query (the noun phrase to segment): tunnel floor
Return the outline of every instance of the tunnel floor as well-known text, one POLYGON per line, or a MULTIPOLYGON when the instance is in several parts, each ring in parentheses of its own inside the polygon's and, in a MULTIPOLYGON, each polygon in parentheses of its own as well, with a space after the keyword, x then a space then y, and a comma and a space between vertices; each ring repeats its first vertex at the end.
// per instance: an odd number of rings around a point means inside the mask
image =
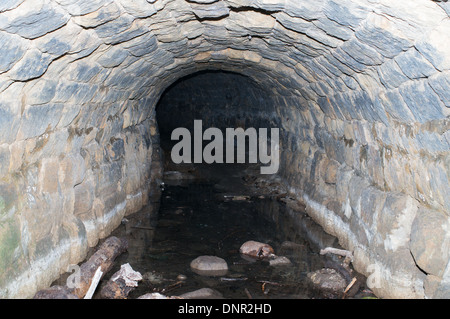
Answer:
MULTIPOLYGON (((277 186, 276 181, 264 181, 264 186, 255 180, 257 167, 234 165, 186 167, 180 170, 166 170, 163 189, 158 212, 153 211, 154 203, 141 211, 125 218, 121 226, 111 235, 128 239, 128 251, 117 258, 113 269, 103 278, 97 291, 124 263, 129 263, 134 270, 140 272, 144 278, 127 297, 132 300, 148 293, 159 293, 165 296, 178 296, 203 288, 211 288, 218 293, 211 298, 253 299, 309 299, 370 298, 375 297, 365 284, 365 278, 350 269, 351 274, 342 267, 342 257, 328 254, 322 256, 318 253, 323 242, 339 248, 337 240, 327 234, 302 211, 295 211, 297 217, 307 229, 300 231, 294 227, 288 205, 283 200, 285 196, 277 186), (346 294, 316 287, 307 275, 324 268, 334 268, 346 278, 348 284, 352 277, 358 277, 356 284, 346 294), (273 247, 277 256, 286 256, 291 264, 274 266, 266 259, 258 260, 245 258, 239 252, 240 245, 250 240, 266 243, 273 247), (190 269, 191 260, 203 255, 214 255, 222 258, 228 263, 228 273, 223 276, 200 276, 190 269)), ((93 298, 101 298, 97 292, 93 298)))

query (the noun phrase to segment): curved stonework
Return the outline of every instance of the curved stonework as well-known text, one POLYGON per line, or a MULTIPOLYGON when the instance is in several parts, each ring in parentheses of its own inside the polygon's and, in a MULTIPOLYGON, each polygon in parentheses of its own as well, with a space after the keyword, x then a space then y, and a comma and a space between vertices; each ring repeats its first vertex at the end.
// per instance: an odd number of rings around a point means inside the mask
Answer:
POLYGON ((163 91, 181 77, 203 70, 218 70, 236 72, 249 77, 272 96, 281 125, 282 151, 280 172, 296 198, 306 204, 308 213, 355 255, 354 266, 377 283, 373 289, 379 296, 417 298, 450 296, 450 159, 449 155, 450 75, 450 3, 427 0, 396 1, 382 0, 209 0, 5 0, 0 6, 0 297, 30 297, 39 289, 47 286, 73 263, 79 263, 85 256, 88 248, 110 233, 125 215, 136 211, 146 204, 161 170, 158 161, 158 131, 153 110, 163 91))

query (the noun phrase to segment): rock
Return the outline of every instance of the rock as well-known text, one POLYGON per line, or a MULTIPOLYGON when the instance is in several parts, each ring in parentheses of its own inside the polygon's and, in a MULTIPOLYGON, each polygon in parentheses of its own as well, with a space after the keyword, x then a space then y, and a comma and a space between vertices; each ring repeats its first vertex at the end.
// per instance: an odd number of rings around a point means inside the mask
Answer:
POLYGON ((187 299, 222 299, 224 298, 222 294, 216 290, 209 288, 202 288, 191 292, 185 293, 179 296, 180 298, 187 299))
POLYGON ((6 30, 8 32, 18 34, 23 37, 29 39, 34 39, 42 36, 48 33, 58 29, 66 24, 70 17, 69 15, 65 14, 63 10, 55 10, 55 8, 47 3, 44 3, 40 1, 27 1, 20 7, 21 13, 18 17, 14 10, 2 13, 3 19, 0 20, 0 29, 6 30))
POLYGON ((276 256, 275 258, 270 260, 269 263, 270 266, 281 266, 290 265, 292 264, 290 260, 287 257, 283 256, 276 256))
POLYGON ((159 293, 148 293, 136 298, 139 299, 174 299, 170 297, 168 297, 159 293))
POLYGON ((427 83, 423 83, 419 81, 416 81, 400 87, 399 90, 402 97, 415 117, 418 122, 423 123, 431 120, 440 119, 444 117, 443 110, 443 104, 436 93, 433 90, 427 83))
POLYGON ((76 295, 72 293, 70 289, 64 286, 53 286, 51 287, 40 291, 36 293, 33 299, 80 299, 76 295))
POLYGON ((116 47, 112 47, 106 51, 101 55, 97 61, 99 64, 105 68, 113 68, 119 66, 128 56, 129 55, 127 51, 116 47))
POLYGON ((365 43, 375 48, 384 56, 391 59, 398 55, 400 53, 407 50, 413 44, 408 40, 401 36, 393 24, 386 17, 379 15, 371 15, 360 25, 363 25, 355 33, 356 38, 365 43))
POLYGON ((221 276, 225 275, 228 271, 228 266, 225 260, 219 257, 213 256, 199 256, 190 263, 191 270, 200 275, 207 276, 221 276))
POLYGON ((113 3, 108 4, 96 11, 85 15, 79 16, 74 17, 73 20, 79 25, 85 28, 93 28, 116 19, 120 16, 120 10, 118 6, 115 2, 111 2, 113 3))
POLYGON ((27 46, 22 38, 19 36, 1 32, 0 35, 0 43, 3 43, 0 47, 0 72, 4 72, 9 70, 13 65, 23 57, 27 49, 27 46))
POLYGON ((447 18, 436 28, 431 31, 427 36, 422 38, 418 43, 415 43, 415 45, 421 54, 435 66, 438 70, 442 71, 446 69, 450 68, 450 58, 448 54, 450 47, 450 38, 448 32, 443 31, 449 28, 450 23, 447 18))
POLYGON ((244 255, 256 258, 265 258, 269 257, 274 254, 274 250, 270 245, 263 243, 255 241, 246 241, 240 248, 240 253, 244 255))
POLYGON ((391 89, 396 88, 408 80, 408 77, 404 75, 398 64, 393 60, 389 60, 384 63, 377 69, 379 77, 381 82, 386 88, 391 89))
POLYGON ((220 0, 188 0, 188 2, 196 3, 201 4, 210 4, 218 1, 220 0))
POLYGON ((450 88, 450 78, 444 74, 442 73, 435 77, 431 77, 429 80, 430 85, 446 106, 446 107, 450 107, 450 93, 448 89, 449 86, 450 88))
POLYGON ((143 279, 154 285, 160 284, 165 281, 165 280, 162 275, 158 274, 154 272, 148 272, 143 274, 143 279))
POLYGON ((182 274, 180 274, 177 276, 177 280, 182 281, 183 281, 187 280, 187 276, 182 274))
POLYGON ((31 106, 27 107, 24 112, 22 119, 20 128, 18 134, 19 137, 24 139, 39 136, 45 133, 46 130, 54 129, 59 121, 59 117, 53 114, 60 113, 63 108, 63 105, 57 104, 45 104, 47 105, 31 106))
POLYGON ((151 16, 157 12, 156 8, 146 0, 135 0, 131 1, 127 0, 117 0, 127 13, 138 18, 147 18, 151 16))
POLYGON ((20 5, 24 0, 3 0, 0 4, 0 12, 13 9, 20 5))
POLYGON ((343 276, 339 274, 336 270, 329 268, 324 268, 313 272, 308 273, 307 276, 316 287, 325 292, 332 293, 341 293, 346 288, 347 284, 343 276))
POLYGON ((365 17, 369 13, 353 1, 344 1, 344 3, 341 1, 328 1, 326 6, 324 8, 324 13, 329 19, 334 21, 342 25, 356 28, 365 17))
POLYGON ((11 79, 19 81, 24 81, 40 77, 42 75, 46 72, 48 67, 53 59, 51 55, 47 54, 42 54, 39 50, 35 49, 31 49, 27 51, 22 59, 14 65, 8 73, 11 79))
POLYGON ((415 261, 420 268, 428 274, 434 275, 439 277, 443 276, 450 254, 448 247, 448 229, 450 229, 450 221, 449 217, 436 211, 422 209, 417 212, 416 217, 412 223, 410 239, 410 249, 415 261))
POLYGON ((430 62, 427 61, 416 49, 411 49, 401 54, 394 58, 394 60, 398 65, 406 76, 411 79, 415 79, 427 77, 437 72, 437 71, 430 62))

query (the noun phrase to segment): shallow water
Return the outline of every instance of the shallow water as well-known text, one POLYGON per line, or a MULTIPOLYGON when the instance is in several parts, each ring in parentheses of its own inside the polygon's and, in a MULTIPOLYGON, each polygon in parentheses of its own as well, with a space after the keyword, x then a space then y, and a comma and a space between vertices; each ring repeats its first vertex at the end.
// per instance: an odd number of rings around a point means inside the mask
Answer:
POLYGON ((104 282, 125 263, 129 263, 133 269, 143 274, 144 279, 135 290, 130 293, 129 298, 135 298, 150 292, 158 292, 167 296, 176 296, 202 288, 212 288, 220 292, 224 298, 244 299, 253 298, 276 298, 281 299, 302 298, 339 298, 314 288, 307 277, 307 273, 323 268, 330 259, 339 262, 336 256, 318 254, 319 250, 325 246, 339 247, 336 239, 326 233, 306 215, 304 211, 294 210, 280 200, 282 196, 276 192, 262 194, 248 187, 244 182, 245 170, 230 167, 221 171, 213 171, 211 166, 209 171, 203 171, 199 179, 179 179, 167 174, 157 215, 148 208, 125 218, 124 223, 111 235, 127 238, 129 245, 128 251, 117 258, 115 266, 105 277, 104 282), (270 244, 274 248, 276 256, 285 256, 291 261, 291 265, 271 266, 264 260, 248 261, 239 254, 240 245, 249 240, 254 240, 270 244), (220 277, 209 277, 197 275, 190 268, 190 262, 200 255, 213 255, 225 259, 229 268, 227 275, 220 277))

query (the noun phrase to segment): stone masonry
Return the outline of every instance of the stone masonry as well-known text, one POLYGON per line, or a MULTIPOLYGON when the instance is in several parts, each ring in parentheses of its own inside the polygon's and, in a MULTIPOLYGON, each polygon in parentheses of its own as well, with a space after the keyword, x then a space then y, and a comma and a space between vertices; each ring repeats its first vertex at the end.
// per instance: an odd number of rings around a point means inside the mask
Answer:
POLYGON ((155 106, 165 89, 183 76, 206 70, 235 72, 247 77, 268 93, 279 121, 282 140, 281 174, 294 197, 306 205, 309 214, 355 256, 354 264, 358 271, 377 281, 374 293, 385 298, 437 298, 450 296, 450 17, 450 3, 427 0, 394 1, 388 0, 101 0, 2 0, 0 8, 0 298, 31 297, 36 291, 49 285, 72 264, 82 261, 89 249, 113 230, 125 215, 135 212, 146 204, 161 173, 155 106))

